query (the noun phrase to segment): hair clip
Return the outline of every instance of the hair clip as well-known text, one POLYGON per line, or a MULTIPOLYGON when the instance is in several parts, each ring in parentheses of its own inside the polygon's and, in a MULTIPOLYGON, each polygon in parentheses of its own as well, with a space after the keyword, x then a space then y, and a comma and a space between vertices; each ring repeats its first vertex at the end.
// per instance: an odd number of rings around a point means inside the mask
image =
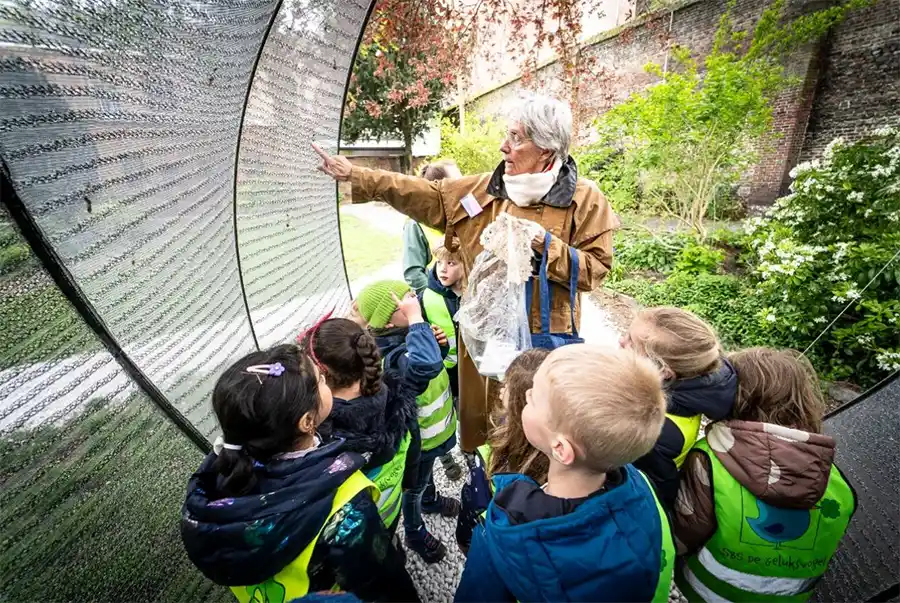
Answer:
POLYGON ((244 372, 255 375, 260 384, 263 384, 260 375, 279 377, 284 373, 285 367, 279 362, 272 364, 254 365, 246 368, 244 372))

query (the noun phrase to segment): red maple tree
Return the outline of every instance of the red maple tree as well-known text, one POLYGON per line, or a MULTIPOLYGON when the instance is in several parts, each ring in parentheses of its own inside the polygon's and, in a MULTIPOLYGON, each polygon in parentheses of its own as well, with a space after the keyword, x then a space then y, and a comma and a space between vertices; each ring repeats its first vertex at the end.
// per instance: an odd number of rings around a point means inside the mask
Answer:
MULTIPOLYGON (((345 129, 346 139, 400 137, 406 142, 408 156, 411 140, 425 129, 426 125, 411 123, 432 118, 439 112, 442 100, 453 95, 460 80, 465 82, 480 45, 490 45, 492 32, 506 24, 505 53, 519 64, 523 87, 545 91, 565 99, 572 103, 576 124, 583 121, 583 113, 590 110, 579 102, 585 90, 590 88, 596 97, 596 90, 609 86, 610 73, 598 66, 595 58, 582 47, 583 18, 588 14, 599 14, 601 0, 415 0, 377 0, 364 34, 361 50, 348 95, 345 129), (536 77, 542 50, 553 49, 557 59, 556 67, 536 77)), ((403 168, 408 170, 410 157, 406 157, 403 168)))

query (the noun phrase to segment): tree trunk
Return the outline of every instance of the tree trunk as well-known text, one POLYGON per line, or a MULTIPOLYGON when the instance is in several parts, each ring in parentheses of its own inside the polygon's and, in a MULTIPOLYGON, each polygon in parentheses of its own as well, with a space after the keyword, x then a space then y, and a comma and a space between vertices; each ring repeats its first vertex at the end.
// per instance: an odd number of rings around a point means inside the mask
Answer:
POLYGON ((465 88, 462 76, 457 79, 458 100, 459 120, 459 130, 460 134, 465 135, 465 88))
POLYGON ((404 129, 403 133, 404 145, 403 153, 401 157, 401 172, 405 174, 411 174, 412 166, 412 135, 409 129, 404 129))

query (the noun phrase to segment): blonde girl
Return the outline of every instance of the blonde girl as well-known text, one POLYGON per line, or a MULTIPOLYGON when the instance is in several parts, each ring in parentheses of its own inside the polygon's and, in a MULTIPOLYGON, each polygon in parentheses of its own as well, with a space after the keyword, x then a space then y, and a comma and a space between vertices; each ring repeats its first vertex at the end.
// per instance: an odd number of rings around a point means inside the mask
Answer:
POLYGON ((653 482, 662 501, 671 508, 678 490, 679 470, 688 452, 697 440, 702 415, 714 420, 726 418, 731 411, 737 390, 737 376, 730 362, 723 357, 720 343, 713 328, 693 313, 683 309, 672 307, 659 307, 642 310, 636 317, 620 342, 622 347, 630 348, 654 362, 659 369, 667 396, 667 416, 655 448, 635 463, 653 482))

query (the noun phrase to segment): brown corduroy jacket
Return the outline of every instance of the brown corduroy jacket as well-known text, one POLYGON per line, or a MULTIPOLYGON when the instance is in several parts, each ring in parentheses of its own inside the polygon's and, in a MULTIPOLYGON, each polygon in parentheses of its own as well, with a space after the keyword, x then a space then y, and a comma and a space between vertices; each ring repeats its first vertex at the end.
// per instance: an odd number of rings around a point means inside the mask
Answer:
MULTIPOLYGON (((466 269, 471 270, 475 258, 482 250, 480 239, 481 231, 501 212, 536 222, 553 235, 548 255, 548 276, 551 283, 551 333, 571 332, 568 283, 570 276, 568 246, 575 247, 579 255, 580 270, 578 284, 579 291, 589 292, 598 287, 611 268, 613 251, 612 236, 619 221, 603 195, 592 181, 578 178, 572 159, 561 170, 558 180, 544 202, 533 207, 521 208, 505 198, 505 189, 502 184, 502 173, 472 175, 453 180, 430 181, 389 171, 375 170, 354 166, 351 175, 353 202, 382 201, 420 223, 444 232, 449 230, 459 238, 466 269), (471 217, 461 200, 470 194, 481 211, 471 217)), ((540 332, 539 299, 536 288, 531 317, 532 332, 540 332)), ((576 324, 580 324, 580 308, 576 302, 576 324)))

